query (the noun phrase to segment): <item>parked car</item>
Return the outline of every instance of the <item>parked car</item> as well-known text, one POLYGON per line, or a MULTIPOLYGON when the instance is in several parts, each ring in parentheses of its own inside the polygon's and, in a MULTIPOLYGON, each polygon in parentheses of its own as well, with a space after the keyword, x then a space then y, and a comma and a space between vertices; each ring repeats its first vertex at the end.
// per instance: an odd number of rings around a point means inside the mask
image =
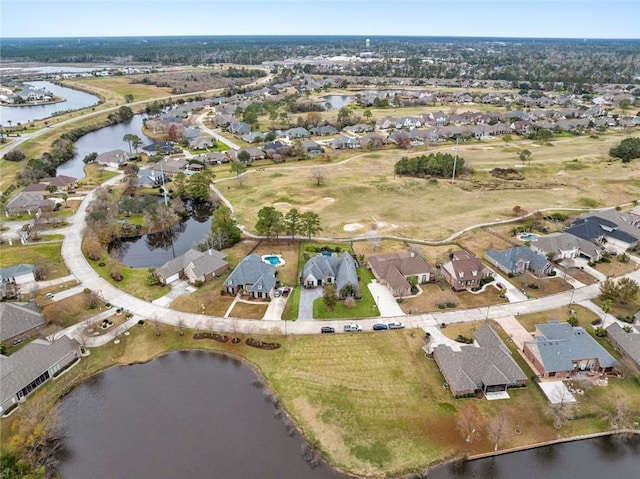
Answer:
POLYGON ((54 294, 52 293, 47 293, 46 292, 45 297, 50 299, 54 298, 54 294))
POLYGON ((352 323, 344 326, 344 331, 347 332, 361 332, 362 330, 361 326, 355 323, 352 323))
POLYGON ((383 323, 375 323, 372 328, 374 331, 383 330, 388 330, 389 328, 387 324, 383 323))
POLYGON ((289 294, 291 289, 288 287, 284 287, 283 290, 282 296, 286 298, 289 294))
POLYGON ((392 323, 388 323, 388 329, 402 329, 405 327, 403 323, 401 322, 390 322, 392 323))
POLYGON ((326 334, 331 333, 335 333, 335 328, 328 326, 325 326, 321 327, 321 333, 326 334))
POLYGON ((276 298, 281 296, 282 292, 278 289, 277 288, 274 292, 274 297, 276 298))
POLYGON ((505 285, 501 283, 496 283, 496 287, 499 289, 506 289, 505 285))

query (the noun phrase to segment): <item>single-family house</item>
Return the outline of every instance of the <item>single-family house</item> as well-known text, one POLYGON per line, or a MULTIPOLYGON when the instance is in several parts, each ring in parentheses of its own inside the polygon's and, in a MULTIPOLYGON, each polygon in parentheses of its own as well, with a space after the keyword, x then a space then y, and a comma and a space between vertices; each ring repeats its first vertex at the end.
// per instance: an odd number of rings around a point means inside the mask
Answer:
POLYGON ((229 124, 227 129, 229 132, 237 136, 242 136, 247 134, 251 132, 251 127, 247 123, 241 122, 233 122, 229 124))
POLYGON ((552 274, 554 270, 552 263, 544 256, 535 252, 524 246, 517 246, 501 251, 497 251, 492 249, 485 252, 485 259, 490 263, 505 273, 512 276, 517 276, 529 271, 538 276, 548 276, 552 274))
POLYGON ((349 296, 360 297, 360 289, 355 260, 347 251, 341 254, 335 254, 321 253, 309 259, 304 265, 301 277, 301 283, 304 287, 313 288, 327 284, 334 284, 339 297, 343 299, 349 296))
POLYGON ((42 339, 37 339, 28 344, 10 356, 0 355, 0 382, 2 386, 0 390, 0 414, 5 415, 17 405, 25 400, 28 395, 50 379, 68 367, 81 356, 80 344, 76 340, 63 336, 59 339, 52 342, 42 339))
POLYGON ((440 268, 443 276, 455 291, 474 289, 480 288, 482 280, 490 276, 491 271, 484 263, 471 253, 465 250, 461 250, 455 252, 449 262, 442 264, 440 268))
POLYGON ((313 128, 309 131, 315 136, 323 136, 334 135, 338 133, 337 129, 331 125, 325 125, 319 127, 313 128))
POLYGON ((306 129, 302 127, 296 127, 285 131, 284 134, 287 139, 296 139, 307 138, 310 136, 310 132, 306 129))
POLYGON ((617 322, 614 322, 606 328, 607 334, 607 338, 614 348, 624 356, 630 358, 637 367, 640 367, 640 335, 633 326, 628 334, 617 322))
POLYGON ((429 344, 422 348, 427 352, 431 352, 453 396, 459 397, 473 394, 477 391, 482 391, 485 395, 493 393, 504 393, 509 387, 525 386, 528 377, 517 364, 510 352, 496 333, 490 326, 484 325, 474 332, 474 345, 461 346, 459 351, 454 351, 449 345, 439 344, 429 351, 429 344))
MULTIPOLYGON (((121 149, 117 149, 102 153, 97 156, 96 161, 99 165, 102 165, 117 168, 124 165, 132 158, 131 154, 121 149)), ((151 150, 154 152, 156 150, 151 150)))
POLYGON ((602 346, 581 327, 573 327, 568 324, 555 321, 551 321, 546 324, 537 324, 534 340, 524 342, 523 354, 541 378, 568 378, 578 373, 590 371, 604 373, 611 371, 618 363, 602 346))
POLYGON ((269 298, 276 284, 276 274, 274 265, 263 262, 260 256, 252 254, 243 259, 234 269, 223 285, 225 289, 229 294, 237 294, 243 289, 244 294, 252 297, 265 299, 269 298))
POLYGON ((620 229, 617 223, 597 216, 591 216, 580 218, 573 222, 571 226, 565 229, 566 232, 600 245, 605 244, 610 248, 613 247, 623 251, 636 245, 638 242, 639 237, 630 234, 620 229))
POLYGON ((37 334, 47 323, 38 306, 33 302, 26 303, 18 302, 0 302, 0 341, 7 345, 19 340, 24 340, 37 334))
POLYGON ((165 142, 156 142, 149 145, 143 147, 142 150, 146 151, 147 153, 154 154, 160 153, 165 155, 169 155, 173 154, 176 148, 175 142, 171 141, 165 142))
POLYGON ((423 258, 412 253, 391 253, 371 256, 367 260, 368 266, 380 283, 386 286, 394 296, 399 297, 411 295, 412 286, 408 278, 415 277, 416 284, 424 284, 429 282, 432 270, 423 258))
POLYGON ((51 185, 56 187, 59 191, 73 189, 76 184, 77 178, 72 177, 64 175, 58 175, 60 176, 42 178, 38 183, 45 186, 45 191, 46 187, 51 185))
POLYGON ((324 152, 324 150, 321 145, 314 141, 312 140, 306 139, 302 141, 302 146, 306 151, 308 153, 313 155, 318 154, 320 154, 324 152))
POLYGON ((356 139, 348 137, 341 136, 334 139, 329 143, 333 149, 357 149, 361 148, 360 141, 356 139))
POLYGON ((195 138, 189 140, 189 147, 193 149, 198 150, 210 148, 214 147, 216 145, 216 141, 212 138, 208 136, 202 135, 195 138))
POLYGON ((573 259, 580 257, 584 257, 591 261, 596 261, 600 259, 602 252, 602 248, 589 241, 583 239, 568 233, 553 233, 548 235, 540 236, 536 240, 531 242, 530 249, 537 253, 543 254, 548 258, 550 254, 552 260, 573 259))
POLYGON ((49 199, 45 199, 43 194, 40 192, 28 191, 24 191, 19 193, 9 200, 6 206, 7 213, 12 214, 18 214, 25 213, 30 214, 35 213, 39 210, 44 211, 50 211, 54 209, 55 205, 55 201, 49 199))
POLYGON ((22 263, 2 268, 0 268, 0 283, 7 283, 22 284, 35 281, 35 266, 31 264, 26 264, 22 263))
POLYGON ((220 275, 228 270, 229 266, 226 260, 227 255, 216 250, 210 249, 204 252, 193 249, 190 249, 184 254, 169 261, 156 270, 155 274, 159 280, 164 284, 169 284, 185 276, 191 284, 197 281, 204 282, 220 275))
POLYGON ((249 162, 260 160, 266 158, 266 154, 262 149, 255 147, 246 147, 240 149, 237 151, 230 150, 230 154, 236 158, 234 159, 238 159, 239 154, 243 151, 249 153, 249 162))

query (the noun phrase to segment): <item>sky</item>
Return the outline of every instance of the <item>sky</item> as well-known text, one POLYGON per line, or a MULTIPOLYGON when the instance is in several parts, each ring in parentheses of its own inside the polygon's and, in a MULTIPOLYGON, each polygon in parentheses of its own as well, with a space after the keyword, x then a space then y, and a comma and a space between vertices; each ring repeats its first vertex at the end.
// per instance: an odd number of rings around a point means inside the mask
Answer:
POLYGON ((565 38, 640 38, 640 0, 408 0, 0 0, 0 38, 19 37, 147 36, 170 35, 357 35, 368 36, 388 35, 565 38))

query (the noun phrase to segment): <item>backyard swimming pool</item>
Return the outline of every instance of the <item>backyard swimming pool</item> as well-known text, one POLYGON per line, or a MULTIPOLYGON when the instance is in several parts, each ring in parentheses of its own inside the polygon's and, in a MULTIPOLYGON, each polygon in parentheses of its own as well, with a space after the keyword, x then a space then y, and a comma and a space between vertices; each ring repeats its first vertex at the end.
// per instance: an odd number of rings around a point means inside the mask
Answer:
POLYGON ((536 241, 538 237, 538 235, 531 233, 524 233, 520 235, 520 239, 523 241, 536 241))
POLYGON ((285 264, 286 262, 281 255, 263 255, 261 258, 264 263, 270 264, 274 266, 281 266, 285 264))

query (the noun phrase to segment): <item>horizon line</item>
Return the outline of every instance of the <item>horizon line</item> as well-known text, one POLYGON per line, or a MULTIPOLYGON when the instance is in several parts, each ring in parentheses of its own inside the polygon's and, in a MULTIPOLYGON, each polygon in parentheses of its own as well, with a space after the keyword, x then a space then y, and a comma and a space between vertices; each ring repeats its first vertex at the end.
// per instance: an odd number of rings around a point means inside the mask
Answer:
POLYGON ((531 36, 522 36, 478 35, 431 35, 409 34, 376 34, 372 35, 364 34, 270 34, 266 33, 258 34, 226 34, 222 35, 202 34, 192 34, 187 33, 183 34, 159 35, 156 34, 146 35, 114 35, 68 36, 20 36, 6 37, 0 36, 0 40, 55 39, 76 39, 123 38, 168 38, 187 37, 222 38, 229 37, 240 38, 263 37, 297 37, 330 38, 334 37, 365 38, 429 38, 472 39, 506 39, 559 40, 615 40, 640 41, 640 37, 583 37, 531 36))

